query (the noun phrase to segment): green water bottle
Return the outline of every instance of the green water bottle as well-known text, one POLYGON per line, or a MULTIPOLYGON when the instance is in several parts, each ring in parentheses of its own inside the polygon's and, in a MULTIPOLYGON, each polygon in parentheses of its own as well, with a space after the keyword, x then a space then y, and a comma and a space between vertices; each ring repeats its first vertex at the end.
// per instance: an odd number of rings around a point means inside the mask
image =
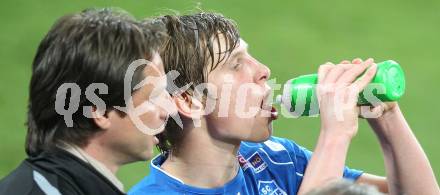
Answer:
MULTIPOLYGON (((378 102, 387 102, 399 100, 405 92, 405 78, 404 73, 399 64, 391 60, 385 61, 377 64, 377 70, 376 74, 368 86, 359 94, 358 103, 360 105, 371 105, 378 102)), ((277 96, 275 102, 285 107, 289 112, 295 116, 313 116, 319 114, 319 108, 316 93, 316 87, 318 79, 318 74, 310 74, 308 75, 304 75, 290 80, 284 85, 283 94, 277 96)))

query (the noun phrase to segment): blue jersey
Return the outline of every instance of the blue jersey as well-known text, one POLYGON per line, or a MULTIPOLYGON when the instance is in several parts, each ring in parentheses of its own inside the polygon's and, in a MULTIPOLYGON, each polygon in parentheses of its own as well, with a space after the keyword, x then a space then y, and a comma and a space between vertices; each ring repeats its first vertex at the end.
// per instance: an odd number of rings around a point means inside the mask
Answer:
MULTIPOLYGON (((241 167, 236 176, 222 187, 214 188, 200 188, 187 185, 180 180, 168 174, 160 169, 161 164, 166 160, 166 156, 160 155, 154 158, 151 163, 150 175, 146 177, 131 189, 128 193, 130 195, 153 194, 236 194, 242 195, 247 194, 260 194, 264 195, 269 194, 273 195, 296 194, 302 181, 303 175, 307 165, 313 153, 292 141, 284 138, 271 137, 270 139, 262 143, 258 143, 242 142, 237 157, 237 159, 241 167)), ((346 167, 343 174, 346 179, 356 180, 362 173, 361 171, 350 169, 346 167)))

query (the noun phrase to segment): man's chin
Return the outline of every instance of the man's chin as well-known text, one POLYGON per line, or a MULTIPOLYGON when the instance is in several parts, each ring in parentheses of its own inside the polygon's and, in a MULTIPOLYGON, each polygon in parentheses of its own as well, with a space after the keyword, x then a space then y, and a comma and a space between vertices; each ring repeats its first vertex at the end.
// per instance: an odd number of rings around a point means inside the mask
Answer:
POLYGON ((268 140, 268 138, 269 140, 272 134, 270 133, 267 134, 267 135, 263 137, 259 140, 256 142, 264 142, 268 140))
POLYGON ((143 152, 138 155, 137 156, 136 160, 133 162, 140 161, 147 161, 152 159, 150 158, 152 158, 154 154, 152 149, 151 149, 147 151, 145 151, 143 152))
POLYGON ((261 132, 265 132, 263 133, 262 133, 257 136, 252 137, 250 140, 246 140, 246 141, 258 143, 259 142, 263 142, 268 140, 272 135, 272 129, 270 128, 266 128, 268 129, 261 129, 261 132))

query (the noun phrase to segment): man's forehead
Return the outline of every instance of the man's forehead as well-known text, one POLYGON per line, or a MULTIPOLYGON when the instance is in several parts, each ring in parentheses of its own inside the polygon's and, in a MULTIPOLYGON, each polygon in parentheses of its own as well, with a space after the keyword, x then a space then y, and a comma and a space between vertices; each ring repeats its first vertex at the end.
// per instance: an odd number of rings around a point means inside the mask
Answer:
MULTIPOLYGON (((217 51, 216 53, 221 53, 224 51, 219 51, 220 50, 219 46, 223 50, 226 48, 226 43, 227 45, 226 39, 224 35, 220 35, 218 38, 219 45, 217 44, 213 44, 213 47, 214 51, 217 51)), ((248 48, 248 44, 241 38, 238 41, 238 42, 235 49, 232 50, 232 54, 233 53, 237 50, 246 50, 248 48)), ((214 43, 218 42, 214 39, 211 41, 214 43)), ((233 40, 228 40, 231 41, 233 40)))
POLYGON ((157 52, 154 52, 151 58, 146 65, 146 66, 143 71, 143 73, 145 77, 150 76, 160 76, 165 75, 163 62, 160 56, 157 52))
POLYGON ((237 48, 232 51, 232 54, 235 53, 247 51, 248 47, 248 45, 244 40, 240 38, 239 43, 237 48))
POLYGON ((151 93, 156 93, 165 90, 167 86, 167 78, 165 74, 161 73, 158 69, 151 65, 144 68, 144 76, 146 77, 139 83, 135 86, 140 88, 140 89, 138 93, 140 93, 144 95, 148 95, 151 93), (145 70, 150 70, 148 71, 145 72, 145 70))
MULTIPOLYGON (((224 64, 228 61, 246 53, 248 48, 248 44, 242 39, 240 38, 236 46, 233 50, 229 52, 225 52, 226 44, 226 42, 223 36, 220 36, 219 39, 219 44, 221 45, 215 44, 213 46, 215 52, 214 55, 215 56, 214 59, 215 60, 214 64, 216 64, 218 59, 223 59, 221 58, 225 57, 222 63, 220 64, 224 64), (222 51, 220 51, 219 45, 220 46, 222 51)), ((212 66, 212 64, 209 65, 212 66)))

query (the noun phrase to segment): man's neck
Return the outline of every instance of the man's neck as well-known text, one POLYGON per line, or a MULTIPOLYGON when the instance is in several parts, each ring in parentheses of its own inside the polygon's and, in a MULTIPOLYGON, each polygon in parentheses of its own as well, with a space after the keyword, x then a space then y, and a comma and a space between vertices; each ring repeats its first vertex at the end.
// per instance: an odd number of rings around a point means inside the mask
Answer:
POLYGON ((169 174, 181 180, 188 185, 204 188, 208 188, 221 187, 234 178, 237 174, 239 167, 236 155, 240 145, 240 142, 235 143, 227 143, 217 140, 210 136, 206 129, 200 128, 191 128, 189 129, 183 129, 186 133, 183 143, 179 146, 178 153, 174 154, 171 152, 166 161, 162 164, 161 168, 169 174))
POLYGON ((115 175, 121 165, 112 156, 113 151, 109 151, 104 147, 103 147, 98 143, 92 141, 86 146, 82 148, 87 154, 95 159, 104 165, 109 170, 115 175))
POLYGON ((74 155, 78 158, 92 166, 93 168, 99 172, 111 182, 122 192, 124 191, 123 185, 118 179, 115 174, 120 166, 120 164, 113 160, 109 155, 113 154, 102 147, 99 147, 99 145, 92 141, 88 145, 84 147, 80 147, 75 145, 68 144, 66 143, 59 146, 61 148, 69 152, 74 155))

